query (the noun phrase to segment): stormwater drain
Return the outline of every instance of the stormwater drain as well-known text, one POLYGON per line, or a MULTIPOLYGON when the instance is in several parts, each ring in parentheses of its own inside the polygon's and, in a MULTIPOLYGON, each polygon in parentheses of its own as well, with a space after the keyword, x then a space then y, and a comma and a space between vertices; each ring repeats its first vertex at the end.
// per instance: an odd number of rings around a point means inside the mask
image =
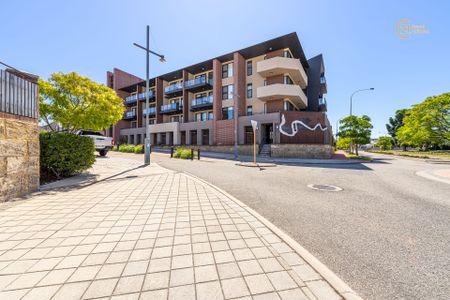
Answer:
POLYGON ((323 184, 308 184, 307 187, 308 187, 315 190, 328 191, 335 192, 344 190, 341 188, 336 186, 323 184))

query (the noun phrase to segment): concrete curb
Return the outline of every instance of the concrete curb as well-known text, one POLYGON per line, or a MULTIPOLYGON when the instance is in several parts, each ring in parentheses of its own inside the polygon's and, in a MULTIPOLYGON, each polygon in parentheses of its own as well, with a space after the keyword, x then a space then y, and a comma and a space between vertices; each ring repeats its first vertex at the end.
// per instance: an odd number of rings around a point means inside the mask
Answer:
POLYGON ((295 251, 314 269, 335 289, 335 291, 345 299, 352 300, 362 300, 362 298, 354 291, 341 279, 333 272, 288 235, 254 210, 236 198, 220 188, 188 172, 182 172, 192 178, 210 186, 226 196, 241 206, 261 222, 282 240, 288 244, 295 251))
POLYGON ((444 183, 450 184, 450 180, 445 179, 431 174, 427 171, 419 171, 415 173, 417 174, 416 175, 420 176, 427 179, 444 183))

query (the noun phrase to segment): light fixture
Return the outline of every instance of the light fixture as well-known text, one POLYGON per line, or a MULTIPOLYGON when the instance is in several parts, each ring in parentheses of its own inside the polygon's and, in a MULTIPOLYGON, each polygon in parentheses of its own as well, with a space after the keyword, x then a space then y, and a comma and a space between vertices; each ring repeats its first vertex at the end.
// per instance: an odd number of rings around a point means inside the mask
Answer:
POLYGON ((159 60, 159 61, 163 63, 166 62, 165 57, 163 56, 161 56, 159 60))

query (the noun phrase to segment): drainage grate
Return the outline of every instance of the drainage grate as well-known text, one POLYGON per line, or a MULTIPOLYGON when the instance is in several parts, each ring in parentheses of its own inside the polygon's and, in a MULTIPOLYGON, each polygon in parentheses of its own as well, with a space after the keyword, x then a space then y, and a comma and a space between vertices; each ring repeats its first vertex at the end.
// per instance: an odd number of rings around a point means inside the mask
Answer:
POLYGON ((307 187, 308 187, 315 190, 328 191, 336 192, 338 191, 342 191, 343 189, 339 187, 331 185, 321 184, 308 184, 307 187))

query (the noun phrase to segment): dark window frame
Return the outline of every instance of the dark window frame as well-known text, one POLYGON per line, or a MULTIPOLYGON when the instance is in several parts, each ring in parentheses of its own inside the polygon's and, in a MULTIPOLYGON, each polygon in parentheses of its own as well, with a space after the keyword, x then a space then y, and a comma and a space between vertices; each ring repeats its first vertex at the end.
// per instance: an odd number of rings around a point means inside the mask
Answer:
POLYGON ((249 116, 253 115, 253 110, 252 105, 248 106, 246 108, 246 115, 249 116))
POLYGON ((252 83, 248 83, 246 87, 246 94, 247 98, 253 98, 253 88, 252 83))
POLYGON ((246 70, 247 72, 247 76, 251 76, 253 73, 253 65, 252 61, 247 61, 247 66, 246 70))

